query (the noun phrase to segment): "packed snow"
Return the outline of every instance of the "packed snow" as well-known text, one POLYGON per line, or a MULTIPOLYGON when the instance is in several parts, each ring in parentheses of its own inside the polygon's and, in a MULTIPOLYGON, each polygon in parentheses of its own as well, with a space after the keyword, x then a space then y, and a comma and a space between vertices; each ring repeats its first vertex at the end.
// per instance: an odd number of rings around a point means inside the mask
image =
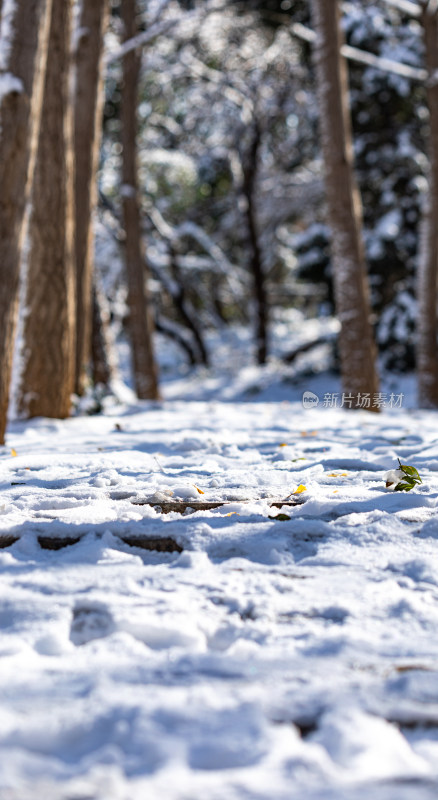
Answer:
POLYGON ((323 406, 322 394, 339 392, 335 377, 320 376, 298 386, 284 385, 281 393, 265 387, 230 399, 199 391, 196 382, 165 383, 163 403, 107 403, 104 414, 55 421, 12 422, 1 454, 0 563, 0 795, 3 800, 144 800, 395 800, 432 800, 438 793, 438 438, 434 413, 389 406, 380 414, 323 406), (417 468, 424 483, 409 492, 393 492, 384 485, 387 471, 398 468, 398 459, 417 468), (317 406, 305 410, 301 399, 305 389, 321 398, 317 406), (180 503, 180 510, 162 513, 159 503, 180 503), (196 502, 225 504, 196 511, 196 502))

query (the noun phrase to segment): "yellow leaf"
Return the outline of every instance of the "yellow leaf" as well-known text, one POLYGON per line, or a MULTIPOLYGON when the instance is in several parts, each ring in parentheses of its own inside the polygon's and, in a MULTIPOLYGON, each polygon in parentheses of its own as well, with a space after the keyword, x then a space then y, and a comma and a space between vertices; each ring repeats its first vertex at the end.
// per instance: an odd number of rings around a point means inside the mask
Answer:
POLYGON ((194 488, 198 491, 197 492, 202 495, 206 493, 200 489, 195 485, 194 484, 194 488))
POLYGON ((288 446, 287 443, 283 443, 279 444, 279 447, 284 447, 288 446))
POLYGON ((13 447, 11 450, 11 456, 16 457, 18 455, 15 449, 13 447))
POLYGON ((333 493, 338 493, 339 490, 334 490, 333 493))
POLYGON ((301 484, 291 493, 294 494, 298 494, 307 491, 307 487, 301 484))

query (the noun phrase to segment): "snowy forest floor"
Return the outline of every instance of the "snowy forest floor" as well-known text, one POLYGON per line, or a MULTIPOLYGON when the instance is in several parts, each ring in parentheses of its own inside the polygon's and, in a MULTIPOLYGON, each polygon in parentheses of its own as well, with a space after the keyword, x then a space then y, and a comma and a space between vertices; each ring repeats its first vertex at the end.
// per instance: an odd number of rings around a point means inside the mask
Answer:
POLYGON ((12 422, 5 447, 0 449, 0 535, 10 546, 0 549, 0 797, 5 800, 233 800, 437 800, 438 787, 438 433, 435 414, 409 408, 409 392, 402 408, 388 408, 380 415, 329 408, 302 409, 302 392, 339 392, 336 377, 325 376, 279 385, 270 367, 218 377, 219 373, 165 381, 163 404, 108 404, 103 414, 56 421, 12 422), (397 465, 397 458, 418 468, 424 484, 408 493, 386 490, 383 473, 397 465), (211 510, 162 513, 158 506, 137 504, 145 501, 228 501, 211 510), (123 539, 163 540, 169 552, 128 545, 123 539), (270 502, 284 500, 301 485, 297 505, 274 509, 270 502), (80 539, 58 550, 47 549, 50 539, 80 539))

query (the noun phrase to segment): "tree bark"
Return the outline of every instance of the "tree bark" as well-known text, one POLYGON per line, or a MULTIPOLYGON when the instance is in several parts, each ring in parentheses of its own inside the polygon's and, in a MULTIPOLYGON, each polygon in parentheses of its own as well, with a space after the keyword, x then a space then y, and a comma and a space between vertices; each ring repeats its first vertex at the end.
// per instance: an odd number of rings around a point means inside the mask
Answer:
MULTIPOLYGON (((320 131, 325 171, 325 181, 328 210, 328 219, 332 234, 331 244, 336 308, 341 324, 339 344, 343 390, 347 396, 352 396, 352 408, 359 405, 358 395, 370 394, 371 398, 378 390, 378 378, 376 368, 376 350, 370 322, 370 306, 362 232, 362 211, 361 200, 354 174, 351 121, 349 113, 348 85, 346 64, 340 53, 342 42, 338 0, 312 0, 312 9, 317 36, 315 48, 316 81, 320 112, 320 131)), ((378 407, 371 404, 369 410, 377 411, 378 407)))
MULTIPOLYGON (((157 368, 154 355, 153 340, 153 322, 147 285, 146 265, 142 250, 140 209, 138 195, 137 164, 137 110, 139 73, 141 60, 138 52, 132 50, 123 57, 123 80, 121 117, 122 121, 122 140, 123 154, 122 177, 122 195, 124 226, 126 235, 125 247, 128 288, 129 323, 132 351, 135 390, 140 399, 155 399, 159 397, 157 368)), ((124 41, 131 39, 137 32, 136 15, 137 11, 136 0, 122 0, 121 13, 124 26, 124 41)))
POLYGON ((97 200, 97 184, 96 177, 100 149, 103 95, 103 72, 102 65, 103 41, 109 9, 108 0, 82 0, 75 63, 74 136, 75 164, 75 242, 77 317, 76 322, 76 360, 75 391, 79 396, 85 392, 86 372, 89 365, 93 308, 92 293, 93 255, 94 245, 92 219, 97 200))
POLYGON ((42 416, 64 418, 69 415, 74 384, 75 349, 75 292, 72 125, 71 104, 69 100, 69 83, 71 19, 72 0, 54 0, 51 19, 48 61, 44 91, 43 112, 32 193, 31 212, 29 224, 29 249, 24 330, 23 370, 18 405, 20 411, 25 417, 42 416))
MULTIPOLYGON (((437 337, 437 280, 438 258, 438 85, 434 83, 427 83, 427 98, 429 110, 429 185, 421 223, 421 227, 417 284, 418 315, 417 320, 417 368, 419 405, 425 408, 438 408, 438 360, 437 337)), ((430 76, 438 70, 438 10, 429 3, 422 8, 422 19, 426 66, 430 76)))
POLYGON ((47 54, 51 0, 17 0, 12 7, 2 5, 0 36, 2 47, 0 62, 0 285, 0 443, 4 443, 12 368, 14 339, 18 302, 21 245, 26 201, 34 163, 32 155, 38 134, 41 116, 42 90, 47 59, 47 54))
POLYGON ((257 363, 262 364, 266 363, 268 348, 268 304, 265 278, 262 261, 262 255, 259 243, 258 236, 255 200, 255 196, 258 156, 261 139, 259 126, 255 120, 251 134, 251 139, 248 151, 242 158, 243 184, 243 191, 246 202, 246 215, 250 253, 250 266, 254 283, 254 292, 256 303, 256 329, 257 363))

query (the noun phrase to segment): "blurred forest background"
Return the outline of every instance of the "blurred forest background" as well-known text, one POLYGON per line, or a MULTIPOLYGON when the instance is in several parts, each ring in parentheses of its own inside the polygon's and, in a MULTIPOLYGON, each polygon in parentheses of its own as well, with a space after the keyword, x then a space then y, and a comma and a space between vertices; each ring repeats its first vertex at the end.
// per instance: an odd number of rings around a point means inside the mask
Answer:
POLYGON ((21 416, 69 416, 72 396, 92 395, 97 410, 103 393, 110 388, 119 343, 129 342, 134 386, 139 398, 157 399, 161 390, 154 343, 158 334, 183 364, 215 367, 214 340, 232 330, 251 331, 251 358, 261 365, 274 358, 289 366, 303 354, 324 346, 324 369, 341 371, 342 387, 356 398, 353 404, 376 411, 366 399, 379 391, 379 371, 418 372, 419 404, 429 408, 438 406, 436 279, 438 259, 438 9, 435 0, 59 0, 0 0, 0 442, 4 437, 13 370, 17 372, 14 401, 21 416), (307 320, 319 320, 306 338, 298 334, 307 320))

